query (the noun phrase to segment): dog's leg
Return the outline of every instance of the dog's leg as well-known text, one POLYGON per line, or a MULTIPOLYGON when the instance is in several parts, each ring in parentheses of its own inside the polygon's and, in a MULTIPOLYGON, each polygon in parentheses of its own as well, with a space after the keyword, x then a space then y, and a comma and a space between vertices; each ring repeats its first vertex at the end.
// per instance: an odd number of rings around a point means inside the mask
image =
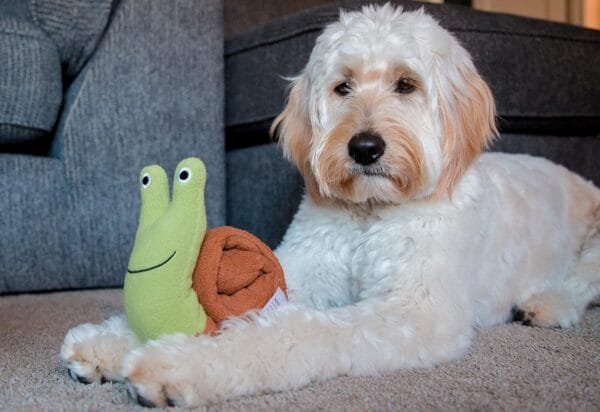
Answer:
POLYGON ((594 212, 594 221, 584 242, 579 253, 579 258, 573 272, 573 278, 579 290, 578 300, 585 302, 582 304, 586 305, 600 294, 600 203, 594 212))
POLYGON ((529 326, 552 327, 568 327, 578 322, 585 308, 585 304, 578 302, 568 290, 560 290, 556 291, 547 291, 535 294, 519 305, 513 312, 513 320, 521 322, 525 325, 529 326))
POLYGON ((122 315, 113 317, 100 324, 85 323, 70 329, 65 337, 60 353, 60 357, 65 363, 72 378, 83 383, 102 382, 106 380, 119 381, 123 379, 121 373, 121 361, 124 355, 139 344, 138 340, 128 326, 125 317, 122 315))
POLYGON ((595 220, 579 252, 573 268, 569 276, 557 286, 555 285, 549 290, 538 293, 532 296, 519 305, 516 311, 514 320, 521 321, 526 325, 546 327, 567 327, 571 326, 579 321, 589 302, 600 293, 600 206, 596 212, 595 220))
POLYGON ((471 318, 461 305, 441 305, 434 297, 417 302, 391 296, 379 301, 364 301, 348 307, 331 309, 323 312, 312 309, 300 309, 290 306, 251 322, 233 321, 221 335, 215 337, 175 335, 151 342, 129 354, 123 362, 123 371, 131 396, 144 405, 162 405, 197 406, 238 396, 268 391, 288 390, 306 385, 312 381, 321 380, 344 374, 358 375, 369 374, 406 367, 423 367, 462 356, 469 346, 472 335, 471 318))

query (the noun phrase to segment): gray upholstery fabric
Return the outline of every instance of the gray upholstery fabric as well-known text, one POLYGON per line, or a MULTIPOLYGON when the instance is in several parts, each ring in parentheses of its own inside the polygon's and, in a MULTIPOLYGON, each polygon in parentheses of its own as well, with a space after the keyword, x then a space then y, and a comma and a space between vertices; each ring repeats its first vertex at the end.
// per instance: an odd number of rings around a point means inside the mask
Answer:
MULTIPOLYGON (((595 131, 600 130, 600 82, 590 80, 600 78, 600 32, 576 27, 507 15, 479 12, 467 8, 448 5, 424 5, 425 9, 438 19, 443 26, 452 31, 472 54, 476 65, 493 90, 496 98, 499 115, 504 119, 528 120, 530 132, 534 131, 537 119, 541 120, 540 125, 546 134, 566 121, 570 134, 590 134, 590 122, 594 123, 595 131)), ((354 9, 367 2, 359 0, 344 0, 274 21, 264 26, 234 37, 226 43, 226 126, 242 125, 273 118, 281 109, 285 96, 286 82, 281 77, 297 74, 305 65, 316 38, 324 25, 337 18, 339 7, 354 9)), ((393 1, 410 9, 421 7, 420 3, 408 1, 393 1)))
POLYGON ((512 134, 505 134, 491 145, 489 151, 499 151, 511 153, 527 153, 536 156, 544 157, 564 166, 589 180, 593 181, 600 188, 600 137, 596 136, 587 137, 579 136, 556 136, 512 134))
POLYGON ((53 137, 49 134, 57 121, 62 101, 63 84, 78 73, 94 50, 108 22, 113 0, 0 0, 0 61, 4 63, 0 67, 0 148, 7 151, 37 153, 48 147, 53 137))
POLYGON ((237 34, 242 33, 254 27, 274 19, 307 9, 307 8, 314 7, 330 2, 332 0, 296 0, 292 1, 270 0, 224 0, 224 24, 225 38, 228 39, 237 34))
POLYGON ((65 72, 69 77, 77 74, 94 50, 107 24, 112 7, 116 0, 16 0, 21 2, 26 1, 30 2, 30 11, 35 22, 53 39, 57 46, 65 72))
POLYGON ((219 225, 225 222, 223 123, 223 67, 222 6, 219 0, 121 0, 114 11, 106 31, 93 54, 67 90, 50 157, 0 153, 0 252, 0 293, 24 291, 121 285, 137 222, 139 203, 138 173, 143 166, 159 162, 171 176, 178 161, 192 155, 203 158, 208 169, 207 196, 207 212, 210 226, 219 225))
POLYGON ((278 245, 294 215, 303 193, 302 179, 294 167, 283 158, 281 151, 277 145, 272 144, 232 151, 227 154, 227 213, 229 225, 247 230, 257 236, 272 248, 278 245))
POLYGON ((60 108, 62 97, 61 63, 57 47, 44 31, 33 23, 25 1, 0 0, 0 146, 27 141, 50 132, 56 121, 60 108))
POLYGON ((36 140, 40 138, 45 138, 48 134, 48 132, 41 129, 30 127, 26 127, 4 123, 0 123, 0 147, 4 147, 11 148, 24 143, 36 140))

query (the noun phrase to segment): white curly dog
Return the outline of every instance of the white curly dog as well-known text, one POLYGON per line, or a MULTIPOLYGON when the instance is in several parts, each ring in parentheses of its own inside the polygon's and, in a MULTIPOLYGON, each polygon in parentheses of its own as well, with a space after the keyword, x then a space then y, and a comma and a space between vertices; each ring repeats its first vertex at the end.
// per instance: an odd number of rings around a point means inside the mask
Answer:
POLYGON ((232 322, 218 337, 172 335, 140 346, 123 317, 114 317, 99 325, 85 324, 69 330, 60 353, 73 377, 81 381, 126 380, 131 395, 144 405, 196 406, 243 395, 290 389, 343 374, 370 374, 402 368, 425 367, 464 356, 477 329, 509 321, 514 316, 528 325, 568 327, 579 320, 588 303, 600 292, 600 190, 564 168, 545 160, 525 155, 479 154, 496 133, 494 101, 489 89, 476 70, 466 49, 423 10, 408 12, 386 5, 344 13, 320 35, 305 70, 293 81, 287 106, 273 124, 286 156, 298 167, 305 180, 307 193, 277 253, 285 271, 291 303, 270 314, 232 322))

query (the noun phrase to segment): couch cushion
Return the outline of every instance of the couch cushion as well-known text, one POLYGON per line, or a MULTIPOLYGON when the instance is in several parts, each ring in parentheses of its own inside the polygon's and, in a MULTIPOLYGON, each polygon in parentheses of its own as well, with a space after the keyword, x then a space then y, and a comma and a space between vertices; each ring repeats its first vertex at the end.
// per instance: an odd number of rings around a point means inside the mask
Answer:
POLYGON ((22 2, 3 2, 0 7, 0 147, 12 146, 36 141, 47 136, 54 126, 60 109, 62 97, 61 66, 58 52, 52 40, 40 29, 32 23, 22 2))
POLYGON ((492 144, 489 150, 511 153, 525 153, 546 158, 567 168, 572 171, 593 182, 596 186, 600 187, 600 163, 598 159, 600 155, 600 138, 593 136, 562 136, 523 134, 507 134, 503 135, 492 144))
MULTIPOLYGON (((108 22, 113 6, 118 1, 112 0, 28 0, 33 21, 51 37, 57 46, 66 76, 73 77, 78 73, 96 48, 108 22)), ((26 0, 16 0, 22 2, 26 0)))
POLYGON ((332 0, 296 0, 292 1, 270 0, 224 0, 224 30, 226 39, 272 20, 310 8, 330 3, 332 0))
POLYGON ((251 232, 273 248, 278 245, 296 211, 304 190, 302 180, 298 172, 288 161, 283 158, 281 151, 277 145, 271 144, 237 150, 229 152, 227 156, 227 223, 232 226, 240 228, 251 232))
MULTIPOLYGON (((600 78, 600 32, 566 25, 507 15, 481 12, 458 6, 429 4, 424 6, 443 26, 453 32, 473 56, 476 65, 494 92, 503 132, 517 132, 589 135, 600 131, 600 82, 589 80, 600 78)), ((249 124, 255 124, 252 135, 256 136, 256 129, 264 130, 268 123, 282 108, 286 94, 287 82, 282 77, 299 73, 306 63, 316 38, 326 24, 336 19, 340 8, 356 9, 365 1, 343 0, 286 17, 232 38, 226 44, 226 124, 232 138, 248 138, 243 133, 249 124)), ((421 7, 419 3, 404 1, 393 1, 409 9, 421 7)), ((235 146, 244 145, 240 140, 229 144, 235 146)))

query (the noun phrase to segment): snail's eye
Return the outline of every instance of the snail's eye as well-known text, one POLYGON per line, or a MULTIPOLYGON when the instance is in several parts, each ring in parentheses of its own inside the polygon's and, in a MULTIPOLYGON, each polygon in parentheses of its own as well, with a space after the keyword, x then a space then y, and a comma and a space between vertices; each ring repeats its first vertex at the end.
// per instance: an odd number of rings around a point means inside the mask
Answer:
POLYGON ((178 180, 183 183, 184 183, 188 182, 191 178, 192 175, 190 170, 188 168, 184 168, 180 170, 178 174, 178 180))
POLYGON ((151 178, 149 173, 145 173, 142 177, 141 180, 141 184, 144 189, 148 187, 149 186, 151 182, 151 178))

